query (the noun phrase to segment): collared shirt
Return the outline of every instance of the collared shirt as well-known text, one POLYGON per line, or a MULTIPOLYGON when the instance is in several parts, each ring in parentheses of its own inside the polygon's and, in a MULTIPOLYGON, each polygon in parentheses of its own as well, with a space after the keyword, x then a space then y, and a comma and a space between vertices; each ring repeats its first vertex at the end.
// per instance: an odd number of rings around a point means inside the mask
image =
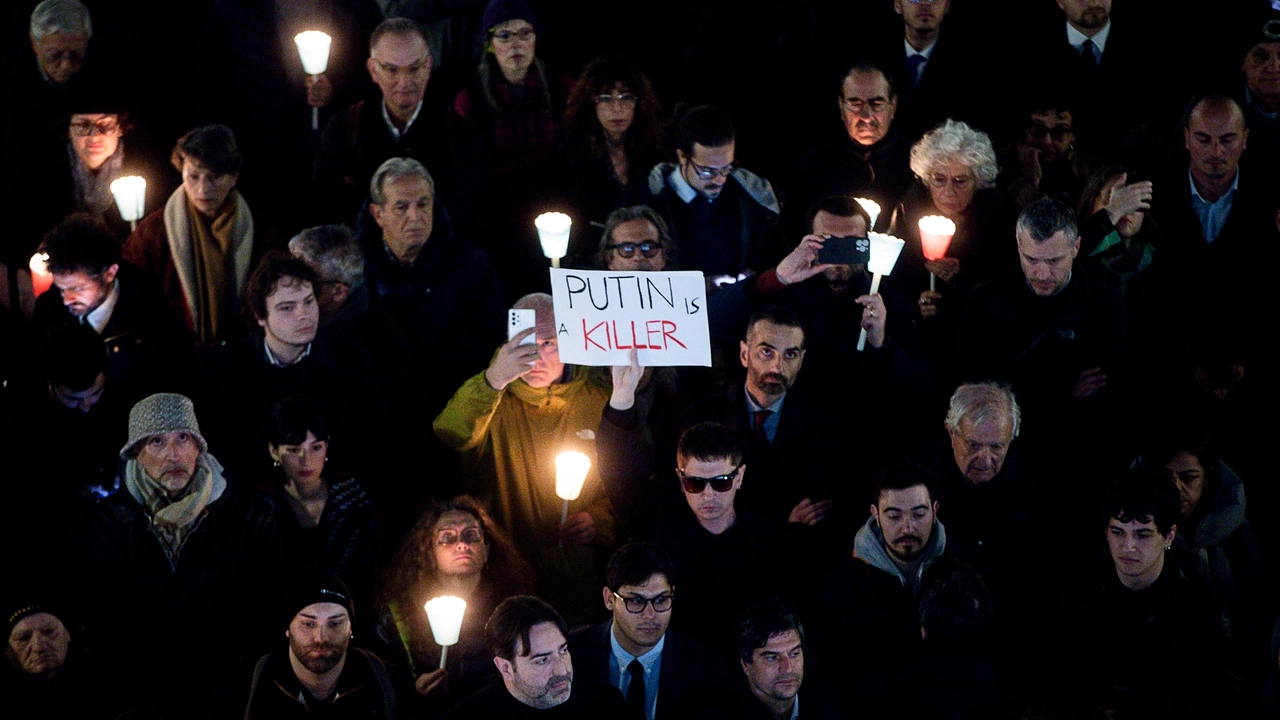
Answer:
POLYGON ((264 339, 264 349, 267 360, 275 367, 288 367, 296 364, 309 356, 312 347, 312 343, 308 343, 303 352, 293 362, 287 363, 281 362, 274 354, 267 343, 265 336, 264 339))
POLYGON ((108 295, 100 305, 81 319, 82 324, 88 324, 96 332, 101 335, 108 323, 119 298, 119 282, 118 278, 113 281, 112 288, 108 295))
POLYGON ((766 419, 764 423, 764 430, 770 443, 774 441, 780 420, 780 414, 785 398, 785 394, 772 405, 766 408, 759 405, 754 401, 744 384, 744 394, 746 399, 749 417, 754 418, 754 413, 763 410, 768 410, 772 412, 766 419))
POLYGON ((683 177, 679 165, 668 175, 668 183, 679 198, 686 204, 690 203, 698 196, 698 192, 688 184, 688 183, 683 177))
POLYGON ((790 720, 797 720, 799 713, 799 696, 797 691, 797 695, 795 697, 792 712, 790 716, 790 720))
POLYGON ((394 139, 399 140, 403 134, 407 133, 417 118, 423 105, 422 101, 419 102, 412 115, 406 124, 404 131, 400 131, 392 120, 389 114, 384 100, 381 105, 382 115, 385 122, 394 139))
POLYGON ((921 50, 917 50, 904 38, 904 46, 909 68, 910 65, 909 59, 914 56, 920 56, 924 58, 920 63, 915 77, 910 79, 914 83, 918 83, 923 74, 925 68, 931 58, 933 52, 936 47, 936 41, 925 48, 921 50))
POLYGON ((1099 61, 1105 51, 1105 47, 1108 40, 1111 27, 1109 19, 1107 24, 1100 30, 1091 37, 1087 36, 1075 28, 1069 23, 1067 23, 1067 38, 1069 43, 1078 55, 1082 52, 1082 47, 1086 41, 1091 41, 1096 48, 1099 61))
POLYGON ((650 651, 638 657, 632 655, 620 646, 615 633, 614 625, 611 621, 608 633, 612 650, 609 670, 610 683, 621 691, 625 697, 629 687, 631 676, 627 669, 633 660, 638 660, 644 669, 645 687, 645 717, 649 720, 654 720, 661 668, 661 656, 665 643, 665 634, 650 651))
POLYGON ((1219 235, 1231 211, 1234 195, 1238 187, 1239 175, 1238 168, 1231 186, 1223 195, 1214 202, 1210 202, 1203 198, 1199 192, 1189 167, 1188 176, 1191 193, 1191 204, 1199 220, 1203 236, 1206 242, 1212 243, 1219 235))

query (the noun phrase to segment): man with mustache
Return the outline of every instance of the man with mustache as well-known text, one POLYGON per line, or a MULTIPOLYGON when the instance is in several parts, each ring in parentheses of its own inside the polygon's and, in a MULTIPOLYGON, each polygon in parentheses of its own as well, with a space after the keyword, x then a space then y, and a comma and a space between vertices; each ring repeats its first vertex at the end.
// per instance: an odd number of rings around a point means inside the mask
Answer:
POLYGON ((738 627, 738 644, 739 664, 746 677, 746 693, 739 693, 736 714, 732 717, 766 720, 790 720, 798 717, 821 720, 846 717, 830 693, 812 683, 806 686, 802 709, 800 691, 805 679, 805 631, 796 614, 776 601, 766 601, 752 607, 746 618, 738 627))
POLYGON ((614 553, 606 567, 607 586, 603 589, 603 601, 613 619, 573 634, 570 640, 571 651, 579 658, 578 677, 580 681, 614 686, 624 693, 628 720, 699 716, 708 713, 729 694, 729 679, 719 658, 699 642, 682 633, 669 629, 676 593, 671 581, 675 574, 670 558, 660 546, 645 542, 628 543, 614 553))
POLYGON ((886 652, 911 649, 921 640, 916 614, 920 580, 926 569, 948 551, 947 533, 937 518, 939 505, 934 498, 935 477, 923 464, 904 458, 888 465, 875 477, 869 518, 855 537, 853 554, 846 557, 828 574, 818 604, 815 655, 827 677, 857 679, 867 668, 867 658, 884 656, 886 652))
POLYGON ((789 236, 804 235, 804 213, 821 198, 836 195, 864 197, 873 200, 886 210, 883 215, 887 223, 890 208, 894 207, 912 183, 913 177, 909 167, 910 143, 893 127, 898 107, 899 95, 890 73, 874 60, 860 60, 847 67, 836 93, 837 107, 845 132, 813 147, 800 157, 793 173, 783 214, 785 228, 789 236))
POLYGON ((501 678, 457 705, 445 716, 445 720, 518 720, 528 718, 611 720, 623 718, 621 694, 614 688, 576 682, 565 622, 551 606, 533 596, 515 596, 505 600, 494 610, 485 626, 485 639, 501 678))
POLYGON ((421 710, 408 673, 399 667, 389 666, 374 654, 352 646, 354 616, 351 596, 344 582, 326 571, 315 567, 299 573, 293 581, 288 608, 297 610, 289 619, 285 635, 288 640, 288 652, 275 652, 262 656, 253 667, 230 680, 225 690, 214 695, 208 718, 268 718, 284 720, 295 718, 392 718, 417 717, 421 710))
POLYGON ((259 655, 272 636, 271 619, 284 559, 270 506, 263 498, 227 483, 221 464, 209 451, 190 398, 163 392, 143 399, 130 410, 128 439, 121 449, 120 489, 90 507, 71 528, 72 568, 83 631, 80 637, 93 673, 111 693, 101 701, 102 710, 114 713, 128 706, 151 708, 164 716, 185 717, 202 706, 220 672, 259 655))

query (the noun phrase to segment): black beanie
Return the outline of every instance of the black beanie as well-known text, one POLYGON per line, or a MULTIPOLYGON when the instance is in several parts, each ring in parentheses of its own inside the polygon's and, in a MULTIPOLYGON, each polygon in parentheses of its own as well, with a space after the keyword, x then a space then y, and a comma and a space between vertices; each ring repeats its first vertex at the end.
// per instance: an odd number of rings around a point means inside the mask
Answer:
POLYGON ((307 606, 320 603, 334 603, 342 606, 347 610, 349 618, 354 622, 353 604, 350 593, 345 583, 331 573, 321 568, 310 568, 296 574, 287 597, 289 601, 285 609, 287 613, 286 625, 291 624, 294 617, 307 606))

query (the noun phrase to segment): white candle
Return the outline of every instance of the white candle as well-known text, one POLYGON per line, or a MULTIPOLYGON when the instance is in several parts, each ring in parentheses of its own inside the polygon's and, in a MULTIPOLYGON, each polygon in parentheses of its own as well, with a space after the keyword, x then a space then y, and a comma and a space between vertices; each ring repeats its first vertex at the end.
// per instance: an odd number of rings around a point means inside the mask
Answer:
POLYGON ((554 267, 559 267, 560 260, 566 255, 572 222, 568 215, 558 212, 550 212, 539 215, 535 220, 540 242, 544 255, 551 260, 554 267))
MULTIPOLYGON (((905 244, 904 240, 882 233, 873 232, 868 234, 870 241, 870 255, 867 268, 873 273, 873 277, 870 294, 878 293, 881 277, 891 273, 905 244)), ((864 350, 868 331, 864 328, 860 332, 857 348, 858 352, 864 350)))
POLYGON ((110 190, 115 200, 118 209, 123 220, 130 222, 131 228, 136 229, 137 221, 143 217, 145 209, 146 180, 138 176, 124 176, 113 181, 110 185, 110 190))
POLYGON ((467 606, 465 599, 454 596, 441 596, 429 600, 425 605, 425 609, 434 640, 442 648, 440 663, 440 668, 444 668, 447 655, 447 648, 457 643, 459 639, 462 620, 467 606))
POLYGON ((580 496, 588 472, 591 464, 589 459, 585 454, 575 451, 566 451, 556 455, 556 495, 564 501, 562 511, 561 526, 567 518, 568 503, 580 496))
POLYGON ((869 199, 863 198, 855 198, 854 200, 867 211, 870 218, 870 225, 868 231, 873 230, 877 221, 879 215, 881 211, 879 204, 869 199))
MULTIPOLYGON (((294 38, 305 73, 313 76, 320 75, 326 72, 331 48, 331 37, 325 33, 318 31, 313 30, 300 33, 294 38)), ((312 130, 319 130, 319 108, 312 106, 312 130)))

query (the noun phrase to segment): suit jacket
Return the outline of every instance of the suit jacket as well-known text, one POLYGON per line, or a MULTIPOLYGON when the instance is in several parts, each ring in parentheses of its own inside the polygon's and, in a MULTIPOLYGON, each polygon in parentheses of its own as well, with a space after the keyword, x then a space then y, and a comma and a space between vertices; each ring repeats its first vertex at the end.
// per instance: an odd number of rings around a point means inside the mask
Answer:
POLYGON ((899 88, 899 102, 893 128, 913 142, 926 132, 948 118, 962 121, 990 133, 997 119, 1004 115, 996 106, 999 99, 1008 95, 1000 92, 998 78, 1005 77, 1002 73, 985 71, 992 63, 989 56, 981 52, 982 44, 973 42, 972 34, 948 20, 943 26, 929 60, 924 66, 919 82, 913 89, 906 72, 906 53, 901 25, 897 33, 886 33, 877 58, 897 78, 895 87, 899 88))
MULTIPOLYGON (((671 718, 700 718, 724 706, 731 694, 729 675, 722 659, 701 643, 677 631, 667 630, 662 651, 655 719, 664 720, 671 718)), ((570 651, 575 661, 575 679, 585 684, 609 685, 609 672, 612 650, 610 638, 612 620, 574 632, 570 637, 570 651)))

